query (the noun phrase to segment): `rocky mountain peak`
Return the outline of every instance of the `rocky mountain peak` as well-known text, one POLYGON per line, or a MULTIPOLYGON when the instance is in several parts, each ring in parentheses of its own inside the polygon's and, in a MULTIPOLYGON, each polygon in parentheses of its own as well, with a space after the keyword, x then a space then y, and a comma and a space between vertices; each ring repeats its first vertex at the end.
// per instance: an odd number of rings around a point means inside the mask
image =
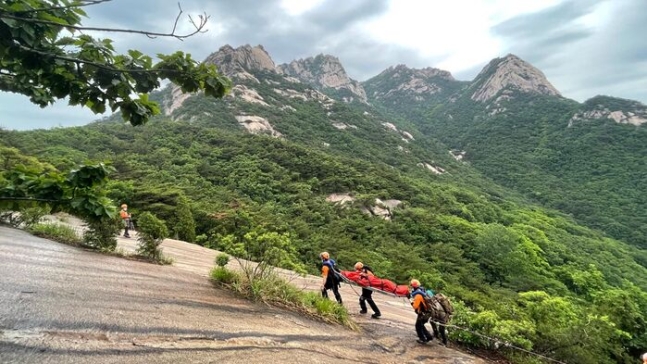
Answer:
POLYGON ((452 89, 453 84, 457 82, 450 72, 430 67, 420 69, 410 68, 402 63, 398 65, 389 67, 378 75, 364 82, 365 88, 369 91, 372 98, 379 99, 387 99, 405 94, 412 97, 417 101, 425 101, 427 96, 435 95, 447 90, 452 89))
POLYGON ((216 52, 208 56, 204 62, 216 64, 221 72, 230 77, 240 76, 254 71, 261 71, 265 70, 275 72, 276 67, 274 62, 262 45, 253 46, 247 45, 241 46, 235 49, 229 45, 225 45, 216 52))
POLYGON ((496 96, 501 91, 505 89, 513 89, 521 92, 542 94, 547 95, 562 96, 559 92, 546 78, 543 72, 517 56, 509 53, 506 57, 493 59, 479 74, 473 83, 473 87, 479 87, 470 97, 476 101, 485 102, 496 96))
POLYGON ((455 81, 454 77, 452 76, 450 72, 436 68, 431 67, 427 67, 420 69, 410 68, 404 64, 398 64, 400 65, 390 67, 381 73, 381 75, 389 74, 389 76, 397 78, 401 77, 418 78, 430 78, 439 77, 451 81, 455 81))
POLYGON ((359 82, 350 78, 338 58, 330 55, 320 54, 314 57, 310 57, 293 61, 288 64, 282 64, 277 67, 278 72, 290 77, 294 77, 305 83, 312 84, 320 88, 331 88, 337 90, 347 90, 362 102, 367 102, 366 92, 359 82))

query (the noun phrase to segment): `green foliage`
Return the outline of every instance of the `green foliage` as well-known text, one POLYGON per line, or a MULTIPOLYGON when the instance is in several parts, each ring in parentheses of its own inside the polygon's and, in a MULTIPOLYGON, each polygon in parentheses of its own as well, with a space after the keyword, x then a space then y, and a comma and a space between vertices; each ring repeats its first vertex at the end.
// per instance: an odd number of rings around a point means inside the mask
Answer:
POLYGON ((218 267, 225 267, 229 262, 229 256, 225 254, 220 254, 216 257, 215 262, 218 267))
MULTIPOLYGON (((647 210, 643 208, 647 200, 647 184, 635 184, 644 178, 644 166, 647 153, 647 128, 617 123, 613 120, 605 118, 590 120, 581 116, 575 120, 570 119, 579 112, 596 111, 621 111, 634 113, 645 107, 634 101, 598 96, 581 105, 566 99, 515 93, 512 100, 500 102, 496 108, 506 108, 505 113, 491 114, 493 105, 473 101, 467 96, 432 110, 418 107, 419 112, 425 111, 425 116, 411 120, 426 134, 446 142, 450 148, 465 151, 467 161, 496 182, 516 190, 538 203, 570 214, 583 225, 603 232, 615 238, 643 247, 647 237, 647 210)), ((411 103, 404 103, 405 107, 416 107, 411 103)))
POLYGON ((177 221, 173 230, 178 239, 189 242, 194 242, 196 238, 196 234, 195 230, 196 226, 191 210, 188 199, 186 197, 182 196, 178 201, 176 208, 176 213, 175 213, 177 221))
POLYGON ((158 247, 168 235, 168 230, 163 221, 159 219, 154 215, 148 212, 143 212, 138 219, 138 237, 139 245, 137 251, 138 254, 154 261, 163 261, 162 251, 158 247))
POLYGON ((134 125, 140 125, 160 112, 158 104, 149 100, 147 94, 160 86, 160 80, 169 80, 178 85, 185 92, 203 91, 205 95, 218 98, 224 96, 230 88, 230 81, 217 72, 215 66, 194 61, 190 55, 179 52, 168 55, 158 54, 159 62, 153 63, 153 59, 136 50, 129 50, 126 55, 115 54, 115 49, 110 39, 96 39, 83 32, 76 33, 72 31, 87 29, 80 25, 85 13, 81 7, 84 1, 38 0, 3 2, 0 6, 0 53, 2 57, 3 76, 0 80, 0 90, 28 96, 33 103, 43 107, 53 104, 58 99, 69 98, 70 105, 79 105, 87 107, 97 114, 105 114, 107 106, 113 111, 119 110, 125 120, 134 125), (131 94, 137 94, 137 98, 132 98, 131 94))
POLYGON ((82 240, 74 229, 66 225, 59 224, 40 223, 30 226, 27 230, 33 235, 52 240, 62 243, 77 246, 81 245, 83 241, 82 240))
POLYGON ((218 266, 211 270, 210 275, 212 281, 222 285, 229 286, 240 283, 240 276, 234 271, 228 269, 223 266, 218 266))
POLYGON ((27 227, 34 225, 39 223, 43 217, 49 213, 49 209, 47 206, 43 207, 39 206, 34 206, 36 207, 31 207, 20 210, 21 219, 27 227))
POLYGON ((102 163, 92 165, 83 165, 65 174, 55 171, 46 172, 39 166, 30 166, 18 165, 14 168, 4 172, 4 181, 0 181, 0 208, 19 210, 21 206, 37 204, 42 207, 46 204, 52 205, 52 212, 64 211, 90 221, 94 221, 115 216, 116 210, 112 202, 104 195, 103 187, 112 168, 102 163))
POLYGON ((243 235, 242 239, 234 235, 228 235, 222 238, 220 242, 222 248, 237 259, 243 270, 247 280, 253 288, 255 286, 255 282, 266 278, 272 275, 274 267, 280 267, 292 270, 296 272, 305 272, 303 265, 299 263, 296 254, 296 250, 291 242, 289 234, 281 234, 274 232, 264 232, 252 231, 243 235))
POLYGON ((114 252, 117 246, 117 241, 116 237, 123 225, 123 223, 120 218, 116 217, 115 218, 109 219, 93 220, 88 223, 88 229, 84 234, 83 238, 86 246, 92 247, 103 251, 114 252))
POLYGON ((302 291, 295 286, 273 272, 257 277, 251 281, 235 272, 221 266, 216 266, 210 273, 211 279, 214 283, 227 288, 231 288, 238 293, 254 301, 288 308, 317 319, 332 323, 337 323, 353 329, 357 329, 356 325, 351 319, 345 307, 330 300, 322 298, 320 294, 302 291))

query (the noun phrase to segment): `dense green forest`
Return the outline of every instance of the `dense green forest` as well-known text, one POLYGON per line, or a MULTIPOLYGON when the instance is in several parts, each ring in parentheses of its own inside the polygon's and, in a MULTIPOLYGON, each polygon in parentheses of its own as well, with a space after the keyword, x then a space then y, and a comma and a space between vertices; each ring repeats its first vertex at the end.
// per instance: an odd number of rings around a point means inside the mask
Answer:
POLYGON ((569 124, 571 117, 580 111, 590 110, 592 106, 601 103, 613 110, 633 110, 624 100, 609 98, 595 98, 583 105, 557 97, 518 94, 511 100, 504 101, 496 107, 507 109, 502 113, 492 115, 485 104, 474 102, 466 95, 456 102, 427 109, 425 117, 411 120, 423 133, 446 142, 449 147, 465 151, 471 164, 496 182, 516 190, 540 204, 570 214, 580 223, 619 239, 644 248, 647 241, 647 180, 647 127, 615 123, 609 119, 583 120, 569 124))
MULTIPOLYGON (((227 236, 268 231, 287 233, 301 260, 315 273, 318 251, 331 251, 342 267, 348 267, 358 259, 370 263, 380 275, 403 282, 415 275, 431 287, 445 286, 448 293, 457 299, 458 323, 557 358, 579 363, 628 362, 647 344, 647 254, 575 223, 567 216, 528 204, 462 165, 451 174, 436 176, 414 165, 395 168, 381 161, 377 150, 370 159, 353 157, 353 151, 332 153, 297 142, 224 130, 207 121, 181 122, 159 119, 137 128, 112 121, 98 122, 85 127, 20 132, 2 131, 5 156, 12 147, 64 170, 86 160, 110 160, 117 171, 107 193, 118 203, 127 202, 136 215, 147 210, 156 213, 180 237, 191 238, 177 226, 175 207, 187 197, 195 223, 198 243, 219 248, 219 241, 227 236), (362 213, 360 207, 372 204, 375 198, 403 200, 403 206, 394 209, 391 222, 362 213), (354 206, 346 209, 324 200, 328 193, 354 193, 354 206)), ((484 346, 477 337, 460 334, 463 341, 484 346)), ((378 150, 381 137, 372 145, 378 150)), ((314 122, 303 118, 302 123, 314 122)))

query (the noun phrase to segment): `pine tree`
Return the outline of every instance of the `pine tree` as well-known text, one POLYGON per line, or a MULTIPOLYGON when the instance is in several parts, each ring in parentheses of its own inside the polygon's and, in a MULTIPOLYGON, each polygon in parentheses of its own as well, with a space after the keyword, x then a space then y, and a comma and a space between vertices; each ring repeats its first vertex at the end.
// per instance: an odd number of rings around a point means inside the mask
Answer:
POLYGON ((189 200, 184 196, 178 197, 178 202, 176 208, 176 214, 175 212, 177 222, 174 228, 175 235, 181 240, 189 242, 194 242, 196 237, 196 231, 195 233, 196 226, 194 218, 189 204, 189 200))

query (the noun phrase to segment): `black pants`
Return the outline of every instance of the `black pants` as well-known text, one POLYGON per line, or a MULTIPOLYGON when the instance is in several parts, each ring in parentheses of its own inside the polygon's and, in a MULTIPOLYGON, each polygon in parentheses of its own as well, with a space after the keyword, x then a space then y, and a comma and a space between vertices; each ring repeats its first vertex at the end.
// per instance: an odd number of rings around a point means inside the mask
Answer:
POLYGON ((338 283, 334 282, 326 282, 326 283, 322 291, 322 295, 324 298, 328 298, 328 289, 332 289, 334 295, 336 299, 339 304, 342 304, 342 299, 338 289, 339 285, 338 283))
POLYGON ((129 219, 124 219, 124 237, 129 237, 129 230, 131 223, 129 219))
POLYGON ((447 345, 446 327, 442 325, 438 325, 434 322, 432 320, 430 323, 432 327, 434 334, 435 337, 440 339, 441 337, 442 339, 443 344, 447 345))
POLYGON ((362 288, 362 294, 359 299, 359 301, 360 307, 362 312, 367 312, 367 308, 366 303, 368 302, 369 305, 375 314, 379 316, 381 314, 379 309, 375 303, 372 298, 372 293, 374 292, 370 290, 365 288, 362 288))
POLYGON ((429 319, 429 317, 424 315, 419 314, 415 324, 416 332, 420 341, 424 341, 425 342, 433 340, 433 337, 431 333, 426 329, 425 324, 429 319))

